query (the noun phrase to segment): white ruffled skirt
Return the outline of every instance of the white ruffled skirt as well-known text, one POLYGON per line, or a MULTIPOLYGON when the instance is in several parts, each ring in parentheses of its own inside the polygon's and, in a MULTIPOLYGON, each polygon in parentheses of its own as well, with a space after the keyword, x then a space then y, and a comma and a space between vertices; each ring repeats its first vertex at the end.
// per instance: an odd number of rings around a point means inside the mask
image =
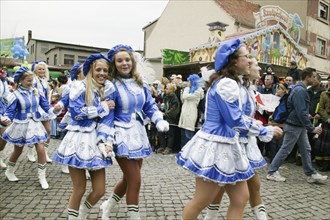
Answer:
POLYGON ((152 153, 152 149, 150 144, 148 138, 145 127, 137 120, 132 120, 133 125, 128 128, 117 126, 115 124, 115 140, 114 151, 117 157, 125 157, 129 159, 136 159, 143 158, 148 156, 152 153))
POLYGON ((94 128, 92 131, 88 132, 68 131, 55 153, 53 161, 80 169, 95 170, 101 169, 106 167, 112 164, 111 158, 103 156, 102 151, 98 147, 96 141, 96 131, 94 128))
POLYGON ((246 155, 250 163, 251 167, 255 170, 262 168, 267 165, 267 163, 263 157, 261 153, 257 144, 257 140, 255 136, 249 136, 248 139, 248 143, 244 144, 241 144, 243 149, 242 149, 244 154, 246 155))
POLYGON ((43 125, 40 121, 36 121, 31 118, 32 119, 28 119, 23 122, 18 122, 14 120, 12 124, 8 126, 8 127, 2 135, 3 139, 15 145, 21 146, 28 145, 32 145, 36 143, 44 143, 48 139, 48 135, 43 125))
POLYGON ((197 176, 205 179, 206 180, 212 181, 221 185, 228 184, 234 184, 240 181, 245 181, 251 178, 254 174, 254 173, 247 158, 237 140, 233 141, 230 143, 219 140, 210 140, 210 135, 200 130, 195 135, 183 148, 177 155, 177 164, 192 172, 197 176))

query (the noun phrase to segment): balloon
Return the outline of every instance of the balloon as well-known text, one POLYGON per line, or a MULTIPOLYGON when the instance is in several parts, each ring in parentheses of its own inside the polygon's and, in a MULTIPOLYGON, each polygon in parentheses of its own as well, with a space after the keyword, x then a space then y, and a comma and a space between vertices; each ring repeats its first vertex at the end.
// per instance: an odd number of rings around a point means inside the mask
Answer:
POLYGON ((20 67, 21 66, 16 66, 13 68, 14 72, 16 72, 20 67))
POLYGON ((24 49, 24 56, 28 56, 29 54, 28 50, 26 49, 24 49))
POLYGON ((24 60, 24 55, 20 54, 19 57, 19 59, 24 60))

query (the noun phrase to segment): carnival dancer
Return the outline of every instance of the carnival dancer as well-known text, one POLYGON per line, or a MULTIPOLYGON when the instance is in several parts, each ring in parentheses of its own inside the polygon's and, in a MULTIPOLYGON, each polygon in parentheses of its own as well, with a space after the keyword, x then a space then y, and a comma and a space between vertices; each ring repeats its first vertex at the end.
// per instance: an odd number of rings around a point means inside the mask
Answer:
POLYGON ((69 219, 86 219, 91 209, 105 193, 105 167, 112 164, 110 155, 112 151, 113 135, 112 125, 113 121, 113 114, 114 102, 112 100, 115 93, 115 89, 112 83, 107 80, 109 68, 109 61, 105 55, 101 54, 93 54, 88 56, 83 66, 83 72, 86 77, 83 81, 78 81, 73 84, 69 96, 69 109, 72 121, 66 128, 68 131, 54 155, 54 161, 61 164, 69 166, 69 171, 72 181, 73 189, 68 206, 68 215, 69 219), (86 190, 86 174, 85 169, 89 171, 91 178, 92 186, 92 190, 84 203, 80 205, 83 196, 86 190))
POLYGON ((177 155, 177 164, 192 172, 196 175, 196 181, 195 194, 193 198, 184 208, 182 218, 185 219, 197 219, 198 214, 209 204, 214 200, 222 185, 229 196, 230 204, 227 213, 227 219, 242 219, 244 208, 249 198, 249 194, 246 180, 250 179, 254 174, 253 170, 238 141, 238 137, 240 133, 245 133, 256 136, 268 136, 266 130, 262 127, 255 120, 244 115, 240 109, 239 102, 240 97, 239 80, 238 75, 249 72, 249 65, 250 61, 247 49, 241 45, 239 39, 234 39, 222 43, 216 53, 215 62, 215 73, 210 76, 210 84, 206 97, 206 102, 205 121, 202 127, 196 134, 183 148, 177 155))
POLYGON ((145 115, 149 117, 159 131, 163 132, 169 130, 169 124, 163 119, 163 115, 158 109, 157 105, 151 95, 149 85, 143 81, 141 73, 137 72, 135 59, 133 55, 134 51, 130 46, 122 45, 117 45, 109 50, 108 57, 111 61, 111 71, 109 75, 115 85, 118 95, 115 100, 116 107, 115 112, 114 126, 115 130, 115 140, 114 151, 116 155, 116 159, 123 173, 123 177, 116 185, 108 200, 102 203, 101 208, 102 212, 102 219, 108 219, 110 212, 114 212, 121 198, 126 194, 126 201, 128 209, 128 214, 131 219, 140 219, 139 210, 139 194, 141 183, 141 170, 143 158, 147 157, 152 153, 152 149, 150 145, 144 125, 145 115))
MULTIPOLYGON (((35 76, 33 84, 35 88, 37 88, 46 99, 49 103, 49 88, 48 84, 49 76, 49 72, 48 67, 46 63, 38 60, 39 61, 35 61, 32 65, 32 70, 35 74, 35 76)), ((45 128, 50 138, 51 125, 51 120, 54 119, 52 116, 45 112, 44 112, 42 108, 39 108, 39 113, 40 111, 41 116, 40 120, 45 128)), ((31 146, 28 150, 27 156, 29 160, 29 161, 33 162, 36 161, 34 154, 33 146, 31 146)), ((52 162, 51 158, 48 156, 47 149, 51 140, 48 138, 44 145, 45 146, 46 160, 48 163, 52 162)))
MULTIPOLYGON (((246 154, 249 160, 251 167, 254 169, 255 175, 247 181, 248 188, 250 197, 249 201, 256 220, 267 220, 267 215, 265 207, 262 203, 260 192, 260 178, 257 170, 267 165, 267 163, 263 157, 258 147, 255 136, 249 136, 241 133, 239 139, 240 144, 243 150, 244 154, 246 154)), ((256 109, 256 104, 255 97, 256 91, 255 87, 252 82, 260 79, 259 71, 261 69, 258 65, 258 61, 254 58, 250 58, 250 69, 248 74, 243 75, 242 80, 242 85, 240 85, 240 105, 242 110, 244 114, 252 118, 254 116, 256 109)), ((207 213, 204 220, 209 220, 216 219, 218 212, 221 200, 225 190, 222 188, 213 202, 209 205, 207 209, 207 213)), ((276 126, 268 126, 267 131, 268 135, 260 137, 263 141, 268 142, 272 140, 273 136, 278 137, 282 136, 282 129, 276 126)))
MULTIPOLYGON (((78 62, 73 65, 73 66, 70 71, 71 79, 71 83, 64 86, 61 99, 56 105, 60 105, 63 109, 68 109, 69 105, 69 94, 73 84, 77 81, 80 81, 85 79, 85 77, 82 70, 82 64, 78 62)), ((67 129, 66 128, 71 122, 72 121, 70 111, 68 110, 63 117, 58 126, 58 127, 62 133, 63 132, 67 129)), ((69 173, 68 166, 66 165, 62 165, 61 169, 63 173, 69 173)), ((88 171, 87 173, 86 171, 86 175, 89 175, 88 171)))
POLYGON ((14 150, 9 159, 7 169, 5 173, 6 176, 9 181, 18 181, 18 179, 14 173, 15 165, 22 152, 24 145, 35 145, 38 156, 38 176, 42 189, 48 189, 49 187, 46 178, 46 159, 44 147, 44 143, 47 139, 48 135, 40 121, 41 115, 39 111, 39 106, 50 115, 54 115, 56 117, 55 113, 57 114, 62 110, 59 107, 53 108, 41 93, 33 87, 33 83, 34 73, 30 71, 27 67, 21 67, 14 73, 14 81, 16 84, 16 90, 13 92, 16 98, 6 110, 4 117, 12 122, 12 123, 2 135, 3 139, 14 144, 14 150))
POLYGON ((6 168, 7 166, 5 162, 3 161, 4 159, 3 151, 7 143, 6 141, 1 138, 2 135, 6 128, 10 123, 10 120, 7 119, 3 117, 4 112, 5 113, 7 106, 11 104, 14 100, 16 98, 14 94, 10 91, 6 78, 5 72, 2 70, 0 70, 0 167, 2 168, 6 168))

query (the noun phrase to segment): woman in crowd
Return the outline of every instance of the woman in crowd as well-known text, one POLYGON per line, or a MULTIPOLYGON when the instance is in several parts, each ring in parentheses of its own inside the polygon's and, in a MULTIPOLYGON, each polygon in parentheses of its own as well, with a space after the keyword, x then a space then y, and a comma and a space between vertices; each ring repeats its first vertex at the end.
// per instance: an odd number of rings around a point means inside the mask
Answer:
POLYGON ((23 145, 35 145, 38 156, 38 176, 42 189, 48 189, 49 187, 46 178, 46 158, 44 146, 44 143, 49 137, 42 124, 40 121, 41 115, 39 111, 40 107, 51 116, 56 117, 55 113, 59 113, 61 109, 60 107, 52 108, 45 96, 35 88, 33 86, 34 73, 30 71, 27 67, 21 67, 15 72, 14 81, 16 84, 16 89, 14 93, 16 98, 6 110, 4 117, 11 122, 11 124, 2 135, 3 139, 13 144, 14 144, 14 152, 10 155, 7 168, 5 175, 9 181, 18 181, 18 179, 14 173, 16 163, 23 150, 23 145))
POLYGON ((126 194, 126 201, 128 209, 128 214, 131 219, 140 219, 139 210, 139 195, 141 183, 141 171, 143 159, 152 153, 152 149, 148 140, 147 134, 144 126, 145 116, 149 117, 156 126, 157 130, 163 132, 169 130, 169 124, 163 119, 163 115, 158 109, 157 105, 151 95, 148 84, 142 80, 142 75, 136 71, 136 63, 133 55, 134 51, 130 46, 122 45, 117 45, 109 50, 108 57, 111 61, 111 71, 109 75, 115 86, 118 93, 115 100, 116 105, 114 122, 115 134, 115 140, 114 151, 116 155, 116 159, 123 173, 123 177, 115 186, 113 191, 108 200, 102 203, 101 208, 103 212, 102 219, 109 219, 110 212, 114 212, 121 198, 126 194))
POLYGON ((320 98, 318 114, 321 116, 322 124, 322 129, 323 131, 321 135, 320 135, 316 145, 317 146, 316 157, 322 161, 323 163, 320 169, 320 171, 329 171, 330 169, 330 116, 330 75, 327 79, 328 83, 327 84, 327 90, 323 91, 320 98))
MULTIPOLYGON (((48 67, 46 63, 42 61, 35 61, 32 65, 32 70, 35 74, 34 85, 34 87, 38 89, 48 102, 49 104, 49 88, 48 84, 49 76, 49 72, 48 67)), ((55 118, 45 112, 44 112, 42 108, 39 109, 41 116, 40 121, 41 121, 47 132, 50 137, 51 127, 51 120, 55 118)), ((27 156, 28 156, 29 161, 33 162, 35 161, 33 147, 32 149, 30 145, 27 156)), ((49 145, 50 139, 49 137, 44 145, 45 146, 46 162, 52 162, 51 158, 48 156, 47 149, 49 145)))
POLYGON ((54 161, 64 165, 68 165, 73 187, 73 189, 68 206, 68 215, 69 219, 85 219, 92 208, 105 193, 105 167, 112 164, 110 154, 112 150, 113 136, 113 131, 111 131, 113 116, 113 111, 109 110, 114 108, 114 102, 112 101, 115 91, 113 84, 107 80, 109 68, 109 61, 106 56, 99 54, 93 54, 88 57, 85 62, 83 68, 83 72, 86 77, 85 80, 74 83, 69 94, 69 110, 71 114, 72 121, 66 128, 68 132, 58 148, 54 156, 54 161), (81 200, 86 190, 86 170, 90 171, 92 190, 86 198, 86 201, 80 206, 81 200))
POLYGON ((202 127, 190 141, 184 146, 182 150, 177 156, 177 163, 192 172, 196 175, 196 181, 195 194, 192 200, 184 207, 182 219, 197 219, 199 213, 216 198, 217 193, 224 187, 229 197, 230 203, 227 213, 227 219, 242 219, 245 206, 249 198, 249 193, 246 181, 252 177, 254 173, 247 157, 243 154, 242 147, 239 145, 238 138, 239 133, 245 133, 256 136, 267 136, 267 131, 251 118, 245 117, 240 109, 239 102, 240 102, 239 75, 248 73, 250 62, 247 49, 241 45, 239 39, 234 39, 222 43, 216 53, 215 64, 215 72, 210 78, 210 84, 206 97, 206 104, 205 121, 202 127))
MULTIPOLYGON (((251 178, 247 180, 247 184, 250 196, 249 201, 256 220, 263 220, 267 219, 267 215, 265 207, 262 203, 260 192, 260 178, 258 174, 257 170, 263 167, 267 164, 262 155, 258 147, 255 136, 249 136, 241 132, 239 139, 240 144, 243 150, 247 156, 249 160, 251 167, 255 170, 255 175, 251 178)), ((240 105, 244 114, 249 117, 253 118, 256 108, 255 94, 256 94, 255 86, 251 85, 254 80, 260 79, 259 71, 261 69, 258 65, 258 61, 254 58, 250 58, 251 62, 250 67, 248 74, 245 73, 242 78, 242 84, 240 87, 240 105)), ((217 216, 221 200, 225 190, 221 189, 214 201, 208 206, 207 213, 204 220, 209 220, 217 218, 217 216)), ((267 142, 272 141, 273 135, 278 136, 282 134, 281 128, 277 127, 268 126, 264 131, 267 135, 263 134, 260 138, 264 141, 267 142)))
POLYGON ((2 135, 6 128, 10 123, 11 122, 7 119, 3 117, 7 107, 8 106, 14 101, 15 97, 15 96, 10 90, 6 79, 6 75, 4 71, 0 70, 0 167, 2 168, 6 168, 7 166, 5 162, 3 160, 4 158, 3 151, 7 143, 6 141, 1 138, 2 135))
POLYGON ((188 82, 188 86, 184 88, 183 92, 181 96, 182 106, 181 113, 178 126, 181 128, 181 148, 194 136, 196 123, 198 116, 198 105, 200 101, 204 98, 204 92, 202 88, 202 81, 200 77, 196 74, 192 74, 187 78, 188 82))

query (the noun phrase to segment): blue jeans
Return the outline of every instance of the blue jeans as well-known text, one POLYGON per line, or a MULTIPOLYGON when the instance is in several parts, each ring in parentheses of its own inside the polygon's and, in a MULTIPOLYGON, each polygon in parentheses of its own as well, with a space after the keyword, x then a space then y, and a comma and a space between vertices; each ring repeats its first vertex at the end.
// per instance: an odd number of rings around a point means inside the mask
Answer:
POLYGON ((312 165, 311 156, 311 147, 309 143, 307 132, 306 128, 302 127, 293 126, 285 123, 283 129, 284 133, 283 142, 279 150, 273 160, 268 169, 268 174, 272 174, 277 171, 294 147, 297 142, 301 156, 302 164, 304 171, 305 175, 309 176, 316 173, 316 172, 312 165))

